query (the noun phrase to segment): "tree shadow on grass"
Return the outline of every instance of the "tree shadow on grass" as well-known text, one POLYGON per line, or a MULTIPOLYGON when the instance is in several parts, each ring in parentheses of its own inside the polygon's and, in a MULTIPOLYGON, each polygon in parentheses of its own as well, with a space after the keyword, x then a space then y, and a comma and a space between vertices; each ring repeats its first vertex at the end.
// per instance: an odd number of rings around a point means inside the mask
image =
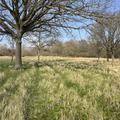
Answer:
POLYGON ((66 87, 74 89, 76 91, 80 97, 83 97, 88 94, 88 92, 93 90, 94 88, 95 87, 88 84, 83 87, 82 86, 81 87, 79 83, 75 83, 68 80, 66 80, 65 79, 64 84, 66 87))

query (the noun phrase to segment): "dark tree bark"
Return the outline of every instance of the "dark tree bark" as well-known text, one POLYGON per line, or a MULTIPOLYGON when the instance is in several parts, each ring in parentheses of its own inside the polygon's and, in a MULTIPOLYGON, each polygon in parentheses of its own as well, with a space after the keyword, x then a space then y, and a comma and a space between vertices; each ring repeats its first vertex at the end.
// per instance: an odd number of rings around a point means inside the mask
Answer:
POLYGON ((15 51, 16 61, 15 59, 16 62, 15 67, 16 69, 20 69, 22 66, 22 55, 21 48, 22 44, 21 39, 17 39, 16 42, 16 53, 15 51))
POLYGON ((107 62, 109 62, 110 57, 111 57, 109 48, 110 47, 106 48, 106 54, 107 62))
POLYGON ((13 52, 11 56, 11 60, 10 64, 12 64, 14 59, 14 57, 13 52))
POLYGON ((108 52, 106 56, 107 58, 107 62, 109 62, 109 57, 110 59, 108 52))
POLYGON ((114 46, 112 46, 111 49, 111 53, 112 65, 113 67, 115 56, 114 55, 115 51, 114 50, 114 46))

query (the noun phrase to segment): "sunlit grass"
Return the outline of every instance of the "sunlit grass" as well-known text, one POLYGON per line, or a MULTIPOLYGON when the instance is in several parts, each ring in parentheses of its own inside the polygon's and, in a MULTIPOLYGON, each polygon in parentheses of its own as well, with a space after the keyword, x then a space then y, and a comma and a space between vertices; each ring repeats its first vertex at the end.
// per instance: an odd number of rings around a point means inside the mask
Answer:
POLYGON ((75 61, 71 58, 49 57, 41 57, 40 67, 36 68, 32 66, 31 62, 32 62, 38 59, 33 57, 29 57, 24 58, 24 65, 26 69, 19 71, 14 70, 14 67, 9 64, 8 58, 3 58, 5 59, 0 60, 0 120, 119 120, 120 112, 120 65, 119 61, 115 63, 113 67, 110 63, 102 62, 98 63, 93 60, 86 61, 75 61))

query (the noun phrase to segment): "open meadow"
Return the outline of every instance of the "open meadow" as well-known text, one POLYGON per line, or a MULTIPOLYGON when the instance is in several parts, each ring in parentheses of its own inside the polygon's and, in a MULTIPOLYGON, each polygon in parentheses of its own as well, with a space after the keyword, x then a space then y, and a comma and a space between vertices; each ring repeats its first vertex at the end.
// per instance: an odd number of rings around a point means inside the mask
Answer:
POLYGON ((97 58, 84 58, 50 57, 45 57, 41 56, 39 66, 36 67, 32 65, 34 61, 37 61, 37 57, 23 57, 24 65, 23 69, 19 70, 15 70, 12 64, 10 65, 10 57, 0 57, 0 120, 120 120, 120 61, 116 59, 112 67, 111 62, 106 62, 106 59, 102 58, 98 64, 97 58))

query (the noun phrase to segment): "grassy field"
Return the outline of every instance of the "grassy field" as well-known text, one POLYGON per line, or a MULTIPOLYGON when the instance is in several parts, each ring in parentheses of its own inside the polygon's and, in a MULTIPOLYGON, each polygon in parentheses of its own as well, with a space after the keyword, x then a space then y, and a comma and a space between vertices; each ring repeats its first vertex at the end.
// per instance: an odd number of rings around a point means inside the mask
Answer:
POLYGON ((91 58, 73 58, 51 57, 41 57, 41 61, 38 68, 33 67, 33 62, 38 58, 32 57, 23 57, 24 65, 24 69, 18 71, 14 70, 13 65, 9 64, 9 57, 1 57, 0 60, 0 120, 120 120, 120 61, 118 60, 115 61, 114 66, 111 65, 111 62, 106 62, 105 59, 101 59, 101 62, 97 63, 97 59, 91 58))

